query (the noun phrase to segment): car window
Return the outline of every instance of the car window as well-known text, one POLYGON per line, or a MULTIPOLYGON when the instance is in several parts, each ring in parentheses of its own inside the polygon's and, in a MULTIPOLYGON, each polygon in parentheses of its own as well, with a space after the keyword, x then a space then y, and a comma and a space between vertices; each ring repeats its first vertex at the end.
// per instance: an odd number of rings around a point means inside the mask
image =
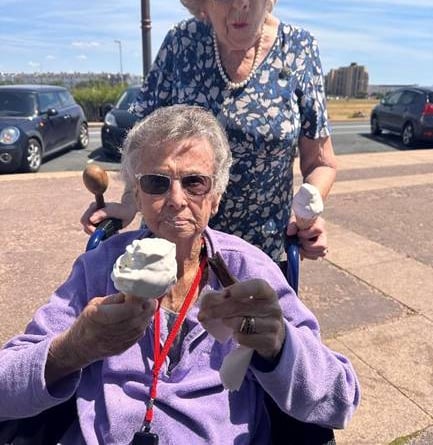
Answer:
POLYGON ((404 93, 401 91, 397 91, 399 92, 395 92, 391 93, 385 97, 385 100, 386 104, 391 105, 395 105, 398 103, 400 96, 404 93))
POLYGON ((117 108, 124 110, 128 109, 130 105, 136 98, 138 94, 140 89, 138 88, 131 88, 126 90, 125 90, 120 97, 116 105, 116 109, 117 108))
POLYGON ((399 104, 404 105, 409 105, 415 102, 419 95, 418 93, 411 91, 406 91, 400 96, 399 103, 399 104))
POLYGON ((59 96, 62 103, 63 107, 67 107, 75 105, 75 101, 73 97, 69 92, 70 91, 59 91, 59 96))
POLYGON ((428 99, 429 103, 433 103, 433 92, 429 93, 428 94, 428 99))
POLYGON ((39 93, 39 109, 41 113, 42 113, 46 112, 49 108, 53 108, 58 109, 62 107, 59 95, 55 92, 41 92, 43 93, 39 93))
POLYGON ((34 94, 30 92, 10 91, 0 91, 0 116, 24 117, 33 116, 36 111, 36 99, 34 94))

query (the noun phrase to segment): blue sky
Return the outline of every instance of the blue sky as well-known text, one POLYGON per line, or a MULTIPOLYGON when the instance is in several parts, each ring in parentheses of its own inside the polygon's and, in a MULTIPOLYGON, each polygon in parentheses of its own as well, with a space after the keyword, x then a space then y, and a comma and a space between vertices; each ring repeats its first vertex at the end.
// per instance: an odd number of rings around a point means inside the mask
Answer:
MULTIPOLYGON (((113 40, 122 41, 123 71, 140 75, 142 66, 141 53, 140 0, 45 0, 41 2, 29 0, 0 0, 0 72, 74 71, 87 72, 119 72, 119 46, 113 40)), ((311 31, 318 38, 324 71, 357 62, 367 67, 371 84, 433 84, 433 0, 309 0, 278 0, 275 13, 282 21, 304 27, 311 31)), ((177 0, 150 0, 152 23, 152 47, 155 54, 167 30, 175 23, 189 14, 177 0)))

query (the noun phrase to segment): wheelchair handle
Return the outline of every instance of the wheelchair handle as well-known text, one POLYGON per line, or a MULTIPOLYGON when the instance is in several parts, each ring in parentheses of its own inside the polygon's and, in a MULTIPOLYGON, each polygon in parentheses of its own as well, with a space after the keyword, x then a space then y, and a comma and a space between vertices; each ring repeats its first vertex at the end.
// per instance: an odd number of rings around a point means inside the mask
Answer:
POLYGON ((285 241, 285 248, 287 256, 287 267, 286 276, 288 281, 290 285, 296 293, 298 293, 299 287, 300 262, 299 247, 299 240, 296 234, 291 236, 286 236, 285 241))
POLYGON ((97 247, 101 241, 105 240, 118 231, 122 228, 122 220, 115 218, 109 218, 102 221, 97 227, 95 231, 89 238, 86 247, 86 251, 91 250, 97 247))

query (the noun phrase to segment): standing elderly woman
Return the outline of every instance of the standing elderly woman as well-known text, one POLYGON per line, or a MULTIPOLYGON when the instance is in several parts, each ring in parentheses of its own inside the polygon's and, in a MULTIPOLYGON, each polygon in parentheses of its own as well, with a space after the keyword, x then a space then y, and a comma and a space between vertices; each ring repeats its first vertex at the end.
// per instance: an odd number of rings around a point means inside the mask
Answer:
MULTIPOLYGON (((265 251, 276 261, 281 260, 284 250, 284 235, 290 219, 293 190, 293 165, 298 149, 303 180, 316 186, 325 199, 335 179, 336 166, 328 124, 321 65, 316 41, 307 31, 282 23, 272 14, 273 0, 180 0, 195 17, 178 24, 168 33, 131 111, 143 118, 158 107, 179 103, 195 104, 210 110, 226 130, 234 160, 228 188, 220 204, 220 210, 210 223, 213 228, 237 235, 265 251)), ((108 216, 122 218, 124 226, 129 224, 136 212, 135 203, 130 190, 126 189, 120 205, 112 203, 94 213, 95 207, 91 206, 83 215, 82 222, 86 231, 92 233, 95 224, 108 216)), ((327 242, 323 219, 319 218, 310 230, 299 231, 303 257, 315 259, 326 255, 327 242)), ((296 232, 293 224, 289 224, 288 233, 296 232)))
POLYGON ((128 444, 143 425, 145 415, 151 430, 145 443, 155 443, 155 435, 159 436, 161 444, 268 444, 270 439, 269 419, 264 403, 265 392, 271 396, 283 411, 300 420, 335 428, 344 428, 359 402, 359 387, 353 368, 347 359, 321 344, 317 320, 291 290, 279 268, 265 253, 237 237, 207 228, 209 219, 216 211, 228 180, 231 154, 224 132, 212 114, 199 107, 177 105, 157 109, 129 133, 123 160, 123 176, 132 191, 148 228, 115 235, 96 249, 81 255, 75 263, 69 278, 53 295, 49 303, 38 310, 25 333, 9 341, 0 353, 0 420, 30 416, 76 396, 78 419, 66 433, 61 444, 128 444), (157 303, 154 299, 127 298, 116 292, 110 277, 114 262, 131 241, 148 237, 164 238, 176 244, 177 282, 157 303), (225 391, 218 374, 224 357, 236 347, 236 342, 253 349, 254 353, 239 391, 225 391), (239 281, 227 288, 222 288, 213 270, 206 267, 206 260, 218 251, 230 272, 239 281), (218 320, 233 332, 233 337, 222 344, 217 341, 203 328, 218 320), (166 342, 180 311, 185 319, 165 360, 160 361, 164 350, 154 345, 166 342), (207 290, 207 300, 200 307, 197 296, 207 290), (155 371, 155 363, 161 363, 161 371, 155 371), (187 293, 192 302, 185 304, 187 293))

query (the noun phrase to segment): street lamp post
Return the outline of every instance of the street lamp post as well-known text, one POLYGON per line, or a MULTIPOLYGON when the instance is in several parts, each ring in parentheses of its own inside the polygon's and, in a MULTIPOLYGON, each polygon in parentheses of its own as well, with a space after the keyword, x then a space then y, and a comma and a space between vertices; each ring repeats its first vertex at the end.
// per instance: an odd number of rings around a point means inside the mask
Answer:
POLYGON ((121 84, 125 83, 124 82, 123 73, 123 68, 122 51, 122 42, 119 40, 114 40, 115 43, 118 44, 119 48, 119 52, 120 68, 120 72, 121 84))
POLYGON ((150 0, 141 0, 141 16, 142 38, 142 47, 143 69, 143 78, 145 78, 150 68, 151 64, 151 30, 150 7, 150 0))

